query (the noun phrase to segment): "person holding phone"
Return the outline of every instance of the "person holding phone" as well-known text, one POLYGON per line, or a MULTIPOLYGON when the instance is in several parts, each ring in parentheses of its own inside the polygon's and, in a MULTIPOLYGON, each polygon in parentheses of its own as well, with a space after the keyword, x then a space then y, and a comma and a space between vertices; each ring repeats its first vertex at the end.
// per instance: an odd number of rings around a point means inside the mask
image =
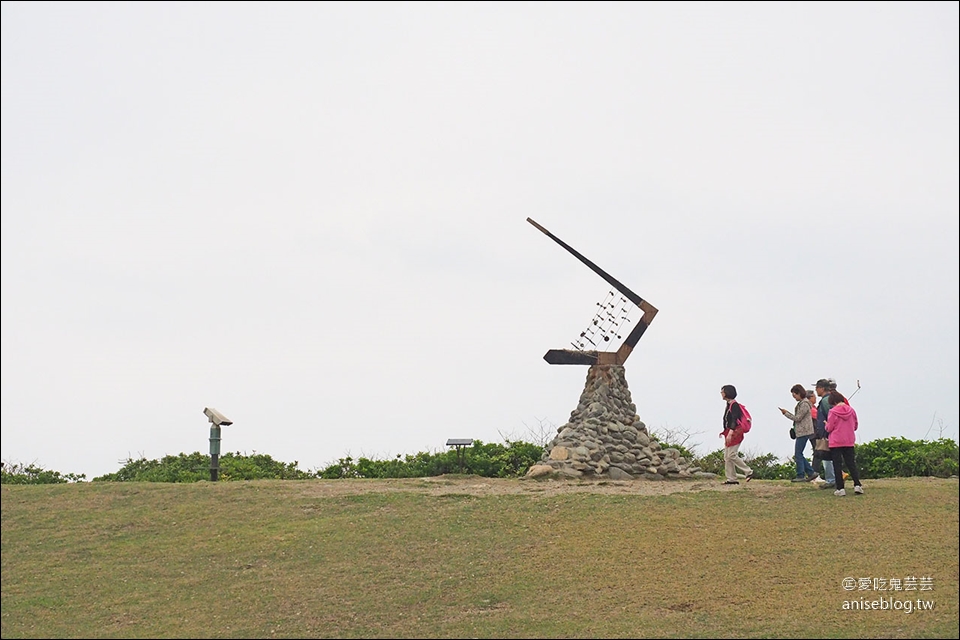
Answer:
POLYGON ((807 391, 801 384, 795 384, 790 391, 797 403, 792 413, 783 408, 779 408, 782 414, 793 422, 793 428, 795 432, 795 450, 796 476, 791 482, 809 482, 818 478, 819 474, 815 472, 810 462, 805 458, 804 453, 807 444, 814 433, 814 428, 810 403, 807 397, 807 391))

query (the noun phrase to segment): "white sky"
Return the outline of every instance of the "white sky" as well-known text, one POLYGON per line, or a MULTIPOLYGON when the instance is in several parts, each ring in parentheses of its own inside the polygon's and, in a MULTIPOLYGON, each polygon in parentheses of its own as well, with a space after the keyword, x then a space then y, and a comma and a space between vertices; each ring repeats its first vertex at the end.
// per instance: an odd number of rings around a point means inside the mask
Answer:
POLYGON ((445 449, 446 438, 521 439, 538 423, 564 424, 577 404, 588 368, 547 365, 541 356, 575 340, 610 287, 525 220, 533 218, 661 310, 625 365, 633 398, 648 428, 688 431, 702 454, 720 447, 721 385, 735 383, 756 424, 744 449, 790 456, 794 450, 778 406, 792 408, 791 385, 834 376, 859 411, 861 442, 894 435, 923 440, 958 435, 958 3, 565 3, 559 4, 2 3, 2 458, 91 477, 119 470, 126 458, 208 451, 208 405, 235 421, 223 434, 223 451, 258 452, 312 471, 346 455, 376 457, 445 449))

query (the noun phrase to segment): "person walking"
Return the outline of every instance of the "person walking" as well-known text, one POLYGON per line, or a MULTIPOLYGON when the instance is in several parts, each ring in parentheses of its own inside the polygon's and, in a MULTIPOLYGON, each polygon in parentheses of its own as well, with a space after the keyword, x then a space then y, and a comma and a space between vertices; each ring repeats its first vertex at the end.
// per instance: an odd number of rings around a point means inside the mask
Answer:
MULTIPOLYGON (((825 473, 824 468, 823 459, 817 455, 816 446, 816 432, 810 438, 811 446, 813 450, 812 455, 812 466, 819 477, 814 481, 825 485, 824 477, 825 473)), ((808 401, 811 406, 811 421, 815 426, 817 419, 817 407, 816 394, 812 389, 806 391, 808 401)))
POLYGON ((749 482, 753 475, 753 470, 739 457, 739 448, 744 438, 744 431, 739 425, 744 413, 740 405, 735 401, 737 394, 736 388, 732 385, 724 385, 721 389, 721 396, 726 403, 723 418, 723 430, 719 435, 725 439, 724 455, 725 473, 726 480, 723 484, 734 485, 739 484, 736 473, 737 468, 742 470, 745 476, 745 481, 749 482))
POLYGON ((816 423, 815 422, 817 418, 817 408, 815 400, 816 396, 815 392, 812 390, 806 390, 806 396, 808 401, 811 407, 811 416, 812 422, 816 423))
POLYGON ((796 475, 792 482, 809 482, 818 478, 819 474, 815 472, 809 461, 805 458, 804 451, 809 440, 814 433, 814 427, 811 415, 811 405, 807 397, 807 391, 801 384, 795 384, 790 391, 797 403, 792 413, 783 408, 779 408, 782 414, 793 422, 795 449, 796 475))
POLYGON ((832 390, 829 395, 832 406, 826 425, 826 429, 829 435, 830 450, 832 455, 837 487, 835 495, 839 497, 845 496, 843 465, 846 465, 854 484, 854 493, 860 495, 864 492, 860 479, 855 454, 856 431, 858 427, 858 419, 855 411, 838 391, 832 390))
POLYGON ((822 475, 825 482, 820 487, 821 489, 836 488, 836 483, 832 456, 827 448, 821 448, 830 441, 825 426, 831 406, 829 398, 831 383, 829 379, 821 378, 814 385, 816 394, 820 399, 817 409, 814 431, 815 445, 814 458, 822 463, 824 471, 822 475))

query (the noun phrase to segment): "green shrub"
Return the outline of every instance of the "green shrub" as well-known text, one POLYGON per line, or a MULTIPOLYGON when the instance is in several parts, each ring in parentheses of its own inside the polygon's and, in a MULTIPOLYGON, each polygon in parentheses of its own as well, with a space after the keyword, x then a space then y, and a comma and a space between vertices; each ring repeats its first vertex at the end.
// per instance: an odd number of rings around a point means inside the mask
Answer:
POLYGON ((720 475, 724 475, 724 450, 720 449, 707 454, 694 460, 694 464, 699 467, 701 471, 720 475))
POLYGON ((286 463, 274 460, 271 456, 264 454, 242 455, 238 453, 227 453, 219 459, 220 473, 220 478, 228 480, 271 479, 291 479, 298 480, 315 478, 316 474, 299 470, 297 461, 286 463))
POLYGON ((541 446, 519 441, 508 441, 504 444, 491 443, 485 444, 477 439, 473 445, 462 449, 462 466, 456 449, 435 453, 422 452, 386 460, 375 460, 363 457, 355 460, 351 457, 341 458, 318 472, 318 476, 325 479, 356 478, 393 478, 430 477, 453 473, 461 473, 489 477, 519 477, 540 460, 544 450, 541 446))
MULTIPOLYGON (((518 440, 507 440, 502 444, 477 441, 461 450, 462 464, 455 449, 438 452, 421 452, 384 460, 344 457, 316 472, 305 472, 298 469, 297 462, 282 463, 264 454, 225 453, 219 460, 219 480, 283 479, 396 478, 429 477, 460 472, 485 477, 521 477, 533 465, 539 462, 544 452, 544 446, 518 440)), ((903 438, 888 438, 857 445, 856 454, 861 476, 865 478, 923 476, 947 477, 958 473, 958 445, 954 440, 913 441, 903 438)), ((159 460, 128 459, 117 472, 96 477, 92 481, 185 482, 208 480, 210 476, 210 456, 197 452, 189 454, 168 455, 159 460)), ((2 484, 51 484, 85 480, 85 474, 63 474, 31 465, 2 463, 2 484)), ((796 476, 793 458, 779 459, 772 453, 744 458, 757 479, 788 479, 796 476)), ((722 448, 697 458, 692 449, 664 437, 662 446, 675 448, 703 471, 723 476, 724 468, 722 448)))
POLYGON ((879 439, 856 446, 856 458, 861 477, 870 478, 920 476, 947 477, 958 473, 958 444, 954 441, 942 438, 934 441, 912 441, 902 437, 879 439))
POLYGON ((86 478, 86 474, 76 474, 72 473, 62 474, 58 471, 46 470, 34 464, 26 465, 18 463, 10 463, 2 462, 0 466, 0 484, 56 484, 82 481, 86 478))
MULTIPOLYGON (((958 445, 955 441, 943 438, 933 441, 914 441, 901 437, 891 437, 856 445, 856 458, 861 478, 928 476, 946 477, 958 474, 958 445)), ((754 472, 754 477, 758 479, 788 479, 795 476, 795 464, 792 457, 781 460, 770 453, 744 459, 754 472)), ((705 471, 720 475, 724 474, 723 450, 719 449, 695 460, 695 464, 705 471)))
POLYGON ((753 478, 758 479, 769 480, 790 479, 796 477, 796 463, 792 457, 787 459, 782 460, 770 452, 746 460, 747 465, 753 470, 753 478))
MULTIPOLYGON (((782 460, 773 454, 769 453, 747 458, 742 452, 740 456, 753 471, 753 478, 766 480, 787 479, 795 477, 796 473, 796 467, 793 458, 782 460)), ((724 465, 724 449, 719 449, 695 460, 695 464, 700 467, 701 471, 713 473, 721 476, 725 474, 724 465)))
MULTIPOLYGON (((149 460, 142 458, 135 460, 129 458, 121 469, 114 473, 96 477, 93 481, 105 481, 122 482, 126 481, 187 483, 210 479, 210 456, 199 452, 188 454, 168 455, 159 460, 149 460)), ((316 475, 297 470, 297 462, 284 463, 273 460, 269 455, 259 454, 249 456, 238 453, 225 453, 220 457, 218 479, 224 481, 262 479, 309 479, 316 475)))

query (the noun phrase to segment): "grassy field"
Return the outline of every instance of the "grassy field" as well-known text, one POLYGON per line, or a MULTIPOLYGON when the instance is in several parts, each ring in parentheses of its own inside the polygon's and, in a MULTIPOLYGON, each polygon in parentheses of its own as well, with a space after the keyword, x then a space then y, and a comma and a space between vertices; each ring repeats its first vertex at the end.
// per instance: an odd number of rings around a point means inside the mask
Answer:
POLYGON ((958 480, 913 478, 867 481, 867 495, 839 498, 806 484, 761 480, 729 489, 692 481, 596 483, 443 477, 439 479, 232 482, 187 484, 99 483, 2 487, 2 638, 415 637, 748 637, 883 638, 958 637, 958 480), (912 605, 913 610, 845 610, 848 601, 912 605), (902 590, 873 588, 873 579, 901 580, 902 590), (869 588, 844 589, 844 578, 871 579, 869 588), (647 485, 669 485, 667 491, 646 492, 647 485), (917 611, 919 599, 933 607, 917 611))

